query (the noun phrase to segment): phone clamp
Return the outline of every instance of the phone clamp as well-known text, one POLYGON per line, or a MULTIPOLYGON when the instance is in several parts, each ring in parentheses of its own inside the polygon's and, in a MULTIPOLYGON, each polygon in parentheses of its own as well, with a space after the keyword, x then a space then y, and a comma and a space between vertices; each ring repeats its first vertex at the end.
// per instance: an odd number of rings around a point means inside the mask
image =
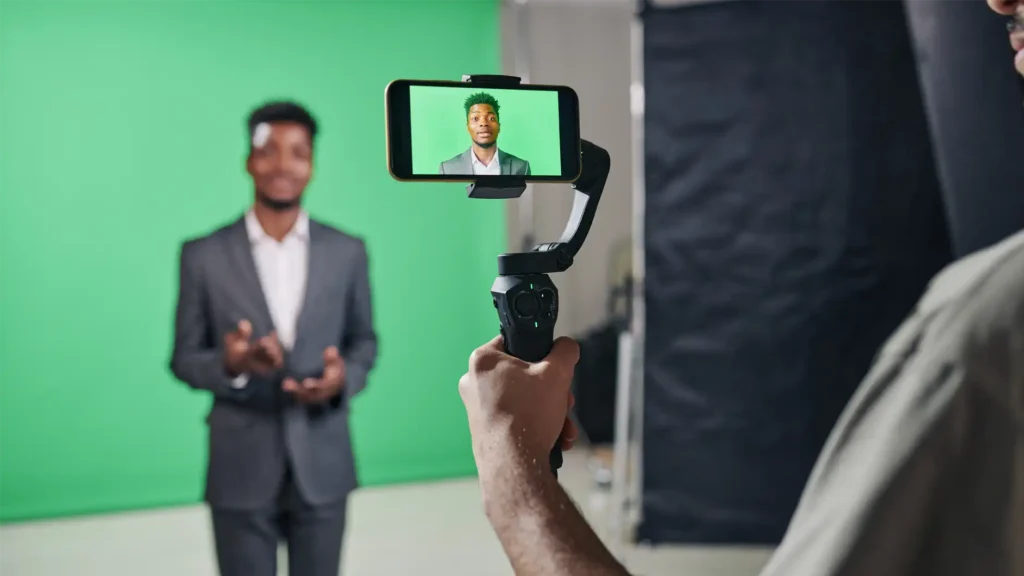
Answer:
POLYGON ((526 182, 524 179, 515 177, 498 177, 494 176, 491 181, 483 184, 476 183, 472 183, 467 186, 468 198, 485 199, 514 199, 519 197, 526 191, 526 182))

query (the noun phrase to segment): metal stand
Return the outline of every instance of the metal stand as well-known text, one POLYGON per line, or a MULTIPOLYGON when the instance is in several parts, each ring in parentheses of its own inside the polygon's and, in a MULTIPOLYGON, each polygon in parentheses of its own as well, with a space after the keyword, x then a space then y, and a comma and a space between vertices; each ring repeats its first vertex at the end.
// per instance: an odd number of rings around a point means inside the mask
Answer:
MULTIPOLYGON (((511 7, 515 23, 514 35, 515 37, 513 70, 515 75, 521 79, 522 83, 530 83, 530 68, 531 32, 529 23, 530 13, 528 0, 514 0, 511 7)), ((519 233, 519 250, 528 251, 535 245, 535 209, 533 185, 526 183, 526 188, 516 205, 518 209, 517 216, 517 226, 519 233)))
POLYGON ((636 17, 631 25, 632 78, 630 87, 632 124, 633 220, 633 258, 631 324, 629 331, 619 335, 619 368, 617 380, 616 407, 610 524, 611 535, 616 548, 634 541, 633 532, 641 517, 643 424, 643 357, 645 324, 644 289, 645 276, 644 227, 645 222, 644 123, 643 34, 642 12, 647 3, 639 0, 636 17))

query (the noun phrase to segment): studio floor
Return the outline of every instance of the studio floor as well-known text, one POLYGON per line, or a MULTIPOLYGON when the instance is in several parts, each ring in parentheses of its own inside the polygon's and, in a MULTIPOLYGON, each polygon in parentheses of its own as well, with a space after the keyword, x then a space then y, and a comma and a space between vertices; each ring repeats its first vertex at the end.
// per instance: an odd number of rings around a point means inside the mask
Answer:
MULTIPOLYGON (((475 479, 362 489, 351 498, 342 574, 348 576, 509 576, 513 574, 482 513, 475 479)), ((206 509, 200 505, 181 508, 12 525, 0 528, 0 576, 217 576, 206 509)), ((771 553, 765 548, 631 547, 621 548, 620 557, 635 576, 755 576, 771 553)), ((561 480, 590 521, 600 528, 607 525, 607 493, 596 487, 586 451, 567 452, 561 480)))

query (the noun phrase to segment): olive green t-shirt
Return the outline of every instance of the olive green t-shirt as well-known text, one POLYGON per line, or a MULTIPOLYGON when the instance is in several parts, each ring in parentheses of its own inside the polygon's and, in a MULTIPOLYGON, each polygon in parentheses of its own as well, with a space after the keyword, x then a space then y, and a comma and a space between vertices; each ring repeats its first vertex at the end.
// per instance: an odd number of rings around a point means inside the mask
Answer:
POLYGON ((882 348, 873 366, 838 421, 815 466, 783 541, 761 576, 1024 576, 1024 237, 1022 233, 950 265, 935 278, 912 314, 882 348))

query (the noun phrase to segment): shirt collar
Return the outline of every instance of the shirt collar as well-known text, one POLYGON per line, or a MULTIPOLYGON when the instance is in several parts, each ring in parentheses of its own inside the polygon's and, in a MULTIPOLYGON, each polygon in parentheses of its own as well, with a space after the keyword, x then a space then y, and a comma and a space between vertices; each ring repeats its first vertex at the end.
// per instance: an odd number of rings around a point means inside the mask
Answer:
POLYGON ((500 157, 499 159, 500 150, 495 147, 495 153, 492 159, 490 164, 483 164, 479 159, 471 148, 470 152, 471 158, 472 163, 485 168, 496 165, 500 165, 500 157))
MULTIPOLYGON (((245 213, 245 224, 248 237, 251 242, 258 242, 272 238, 265 231, 256 216, 254 210, 250 209, 245 213)), ((300 212, 295 224, 285 237, 295 237, 302 240, 307 240, 309 236, 309 215, 304 210, 300 212)))

